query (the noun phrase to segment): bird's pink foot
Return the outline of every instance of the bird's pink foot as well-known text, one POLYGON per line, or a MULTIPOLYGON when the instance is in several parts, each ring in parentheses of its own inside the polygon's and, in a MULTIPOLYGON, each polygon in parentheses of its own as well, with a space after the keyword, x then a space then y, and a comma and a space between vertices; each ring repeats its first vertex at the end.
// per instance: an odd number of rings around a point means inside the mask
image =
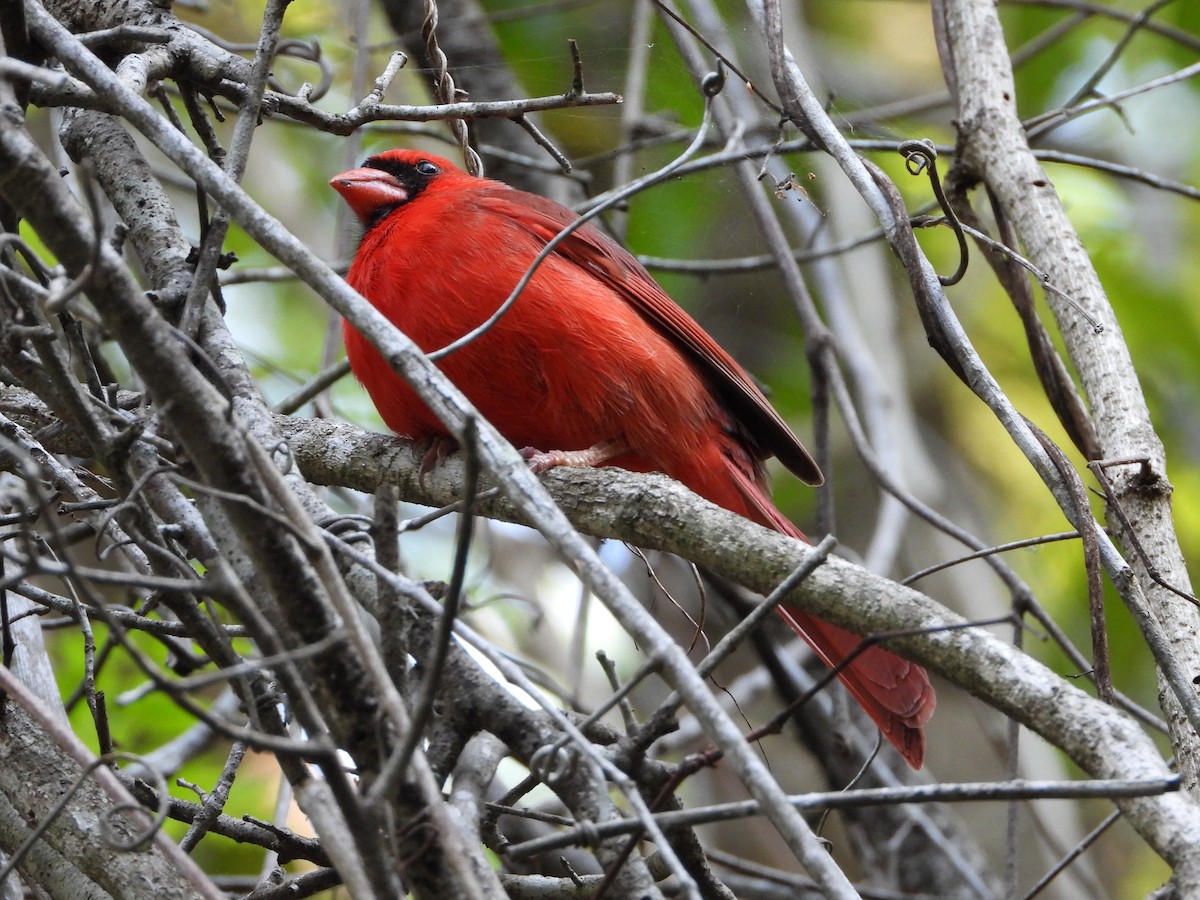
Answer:
POLYGON ((536 475, 553 468, 561 466, 579 468, 597 467, 617 456, 629 451, 624 441, 613 440, 601 442, 587 449, 567 451, 562 450, 542 451, 532 447, 526 447, 519 451, 536 475))

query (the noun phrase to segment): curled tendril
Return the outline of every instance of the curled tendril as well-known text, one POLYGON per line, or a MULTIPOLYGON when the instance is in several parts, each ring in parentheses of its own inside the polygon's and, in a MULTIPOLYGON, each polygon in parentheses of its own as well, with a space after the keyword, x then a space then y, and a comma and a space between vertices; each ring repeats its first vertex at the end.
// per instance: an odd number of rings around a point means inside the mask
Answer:
POLYGON ((896 150, 905 157, 906 167, 909 173, 915 176, 927 172, 937 202, 947 222, 954 231, 958 244, 960 256, 958 267, 951 276, 939 276, 939 282, 944 286, 950 286, 958 283, 965 274, 968 264, 968 246, 965 233, 956 215, 945 197, 935 163, 937 156, 936 149, 930 140, 924 139, 903 141, 896 150))
MULTIPOLYGON (((310 101, 317 101, 325 95, 333 83, 334 72, 332 63, 324 57, 319 41, 289 38, 279 41, 275 53, 275 58, 285 57, 311 63, 317 66, 322 76, 315 86, 309 81, 295 92, 288 90, 272 75, 268 77, 268 86, 274 91, 291 96, 301 96, 310 101)), ((219 47, 231 53, 254 53, 258 47, 255 43, 231 42, 192 22, 188 27, 219 47)))
POLYGON ((574 773, 578 763, 578 755, 562 745, 553 745, 540 748, 530 759, 529 767, 531 772, 545 783, 551 787, 569 777, 574 773))
POLYGON ((290 473, 295 470, 296 464, 291 446, 284 440, 280 440, 269 448, 267 448, 272 460, 279 468, 280 473, 285 475, 290 473))
POLYGON ((119 834, 117 817, 135 811, 142 813, 149 812, 137 803, 121 803, 107 811, 101 819, 101 837, 107 846, 122 853, 142 850, 156 835, 168 816, 170 799, 168 787, 162 775, 147 764, 141 756, 127 752, 115 751, 99 757, 89 763, 46 816, 33 830, 0 870, 0 885, 13 872, 35 843, 64 811, 71 799, 96 769, 118 761, 132 762, 140 766, 141 771, 152 779, 159 801, 158 808, 149 824, 129 837, 119 834))
MULTIPOLYGON (((276 58, 285 57, 311 63, 317 66, 320 72, 320 80, 314 85, 307 81, 303 87, 307 101, 315 102, 323 98, 332 85, 334 77, 333 66, 323 54, 319 42, 315 40, 307 41, 296 39, 286 39, 280 41, 276 51, 276 58)), ((293 92, 286 90, 272 75, 267 82, 277 92, 299 96, 299 91, 293 92)))
POLYGON ((701 84, 701 88, 705 96, 711 99, 719 94, 725 85, 726 75, 724 64, 718 58, 716 70, 705 75, 701 84))

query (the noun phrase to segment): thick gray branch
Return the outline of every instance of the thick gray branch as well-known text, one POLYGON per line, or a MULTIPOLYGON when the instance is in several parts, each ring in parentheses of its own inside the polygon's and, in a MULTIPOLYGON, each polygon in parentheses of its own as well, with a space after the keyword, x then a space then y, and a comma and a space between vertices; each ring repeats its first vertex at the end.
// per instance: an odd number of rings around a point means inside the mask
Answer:
MULTIPOLYGON (((1029 657, 978 627, 897 640, 889 644, 1029 727, 1066 752, 1085 771, 1096 778, 1162 778, 1170 772, 1157 749, 1131 718, 1087 695, 1029 657)), ((759 592, 770 592, 812 549, 754 524, 702 500, 667 478, 605 470, 554 470, 542 478, 547 489, 581 531, 679 554, 759 592)), ((310 480, 371 491, 384 480, 397 484, 405 499, 437 506, 453 503, 461 496, 461 466, 454 456, 418 484, 419 458, 408 444, 391 437, 365 434, 342 422, 292 419, 281 423, 299 465, 310 480)), ((815 571, 787 602, 860 633, 963 625, 963 620, 929 598, 836 557, 815 571)), ((1120 801, 1123 812, 1151 846, 1173 864, 1183 863, 1200 836, 1200 810, 1185 794, 1120 801)), ((485 513, 510 521, 526 521, 524 514, 502 499, 485 502, 485 513)))

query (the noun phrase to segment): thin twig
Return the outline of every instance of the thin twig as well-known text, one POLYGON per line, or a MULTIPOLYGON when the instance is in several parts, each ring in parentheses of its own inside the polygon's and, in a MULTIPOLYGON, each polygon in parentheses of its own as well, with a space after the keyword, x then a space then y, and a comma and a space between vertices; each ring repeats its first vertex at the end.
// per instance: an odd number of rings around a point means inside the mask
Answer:
MULTIPOLYGON (((787 798, 794 808, 805 811, 836 809, 868 808, 884 805, 933 802, 941 803, 1046 799, 1114 798, 1152 796, 1180 790, 1180 778, 1173 777, 1164 779, 1073 781, 1020 781, 944 784, 861 789, 796 795, 787 798)), ((591 824, 585 828, 573 828, 540 838, 508 846, 506 856, 518 860, 574 844, 634 832, 641 826, 638 822, 626 820, 591 824)), ((659 813, 654 816, 662 827, 670 828, 741 819, 761 813, 757 801, 748 800, 684 810, 659 813)))

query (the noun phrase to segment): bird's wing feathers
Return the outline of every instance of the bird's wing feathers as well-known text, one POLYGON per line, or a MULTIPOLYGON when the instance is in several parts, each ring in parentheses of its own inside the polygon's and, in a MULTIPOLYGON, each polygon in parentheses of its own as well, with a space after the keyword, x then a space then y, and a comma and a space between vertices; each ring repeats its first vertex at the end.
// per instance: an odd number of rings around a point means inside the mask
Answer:
MULTIPOLYGON (((646 271, 625 249, 589 223, 575 230, 556 247, 556 254, 598 275, 696 363, 731 414, 740 422, 752 439, 808 484, 818 485, 824 478, 808 451, 794 435, 746 371, 655 283, 646 271)), ((520 222, 536 238, 546 243, 577 218, 571 211, 545 198, 498 185, 479 192, 478 200, 499 214, 520 222)))

